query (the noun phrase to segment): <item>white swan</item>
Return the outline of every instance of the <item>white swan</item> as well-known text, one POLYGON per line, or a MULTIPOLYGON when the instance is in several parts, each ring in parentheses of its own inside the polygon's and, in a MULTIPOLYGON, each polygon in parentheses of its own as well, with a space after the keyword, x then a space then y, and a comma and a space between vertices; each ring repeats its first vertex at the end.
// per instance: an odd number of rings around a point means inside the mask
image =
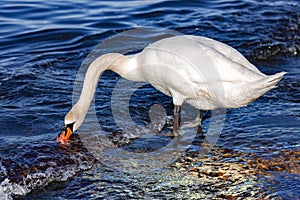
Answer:
POLYGON ((271 89, 276 87, 276 85, 282 78, 285 72, 278 73, 274 75, 268 76, 262 73, 236 50, 229 46, 215 40, 198 36, 182 35, 163 39, 148 46, 140 53, 130 56, 125 56, 116 53, 112 53, 101 56, 91 63, 86 73, 82 91, 79 100, 72 108, 65 117, 65 127, 62 133, 58 136, 57 141, 63 144, 66 143, 73 131, 77 130, 83 122, 93 97, 97 85, 98 79, 102 72, 106 70, 111 70, 117 73, 126 79, 136 81, 147 82, 163 93, 172 97, 174 105, 174 118, 173 133, 178 132, 178 115, 180 111, 180 107, 184 101, 201 110, 210 110, 220 108, 236 108, 244 106, 253 101, 271 89))

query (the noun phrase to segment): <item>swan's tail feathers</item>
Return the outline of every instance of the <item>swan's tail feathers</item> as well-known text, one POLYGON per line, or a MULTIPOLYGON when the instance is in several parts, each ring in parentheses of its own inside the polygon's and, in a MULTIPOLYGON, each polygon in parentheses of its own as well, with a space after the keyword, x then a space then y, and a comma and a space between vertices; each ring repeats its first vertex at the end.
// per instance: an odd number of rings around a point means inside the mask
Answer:
POLYGON ((253 84, 257 94, 260 95, 257 98, 265 93, 270 90, 277 87, 278 82, 279 82, 286 73, 287 72, 281 72, 273 75, 268 76, 262 79, 257 81, 253 84))
POLYGON ((284 74, 285 76, 286 72, 281 72, 270 76, 268 76, 256 82, 258 82, 258 87, 260 87, 260 90, 258 90, 263 92, 263 94, 262 95, 271 89, 276 88, 277 86, 277 84, 282 78, 284 74))
POLYGON ((246 105, 251 102, 263 95, 270 90, 277 87, 277 84, 282 78, 286 73, 287 72, 281 72, 276 74, 268 76, 267 76, 257 81, 250 83, 248 83, 243 91, 241 91, 240 96, 240 102, 244 102, 239 105, 239 106, 246 105))

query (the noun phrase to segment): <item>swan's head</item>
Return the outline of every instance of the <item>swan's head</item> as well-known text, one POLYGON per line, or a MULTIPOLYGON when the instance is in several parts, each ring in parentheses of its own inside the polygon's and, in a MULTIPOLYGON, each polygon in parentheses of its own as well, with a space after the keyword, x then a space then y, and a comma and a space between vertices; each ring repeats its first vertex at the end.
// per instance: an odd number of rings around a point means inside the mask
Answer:
POLYGON ((79 117, 78 119, 79 114, 77 111, 76 106, 75 108, 73 107, 65 117, 64 126, 63 130, 62 131, 58 136, 56 140, 58 142, 61 144, 65 145, 70 137, 74 131, 78 129, 82 122, 82 119, 79 117))
POLYGON ((61 144, 65 145, 72 134, 73 132, 73 125, 75 124, 69 124, 65 125, 62 131, 58 136, 56 140, 58 142, 61 144))

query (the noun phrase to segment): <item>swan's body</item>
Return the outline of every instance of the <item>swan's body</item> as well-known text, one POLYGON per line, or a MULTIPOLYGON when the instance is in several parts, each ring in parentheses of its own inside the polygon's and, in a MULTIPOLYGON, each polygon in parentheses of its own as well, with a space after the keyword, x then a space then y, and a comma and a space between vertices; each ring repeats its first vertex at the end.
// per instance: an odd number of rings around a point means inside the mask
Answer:
MULTIPOLYGON (((81 95, 78 101, 66 116, 65 121, 66 127, 72 124, 71 131, 75 131, 82 123, 92 100, 99 77, 104 70, 111 70, 117 73, 126 79, 134 81, 147 82, 163 93, 172 97, 175 106, 174 117, 174 131, 178 131, 178 113, 183 102, 186 102, 201 110, 211 110, 219 108, 236 108, 244 106, 253 101, 271 89, 275 87, 285 73, 283 72, 268 76, 262 73, 236 50, 229 46, 218 41, 203 37, 195 36, 183 35, 160 40, 148 46, 140 53, 130 56, 124 56, 120 54, 113 53, 104 55, 93 61, 87 70, 81 95)), ((61 135, 57 141, 64 143, 67 139, 61 135)))

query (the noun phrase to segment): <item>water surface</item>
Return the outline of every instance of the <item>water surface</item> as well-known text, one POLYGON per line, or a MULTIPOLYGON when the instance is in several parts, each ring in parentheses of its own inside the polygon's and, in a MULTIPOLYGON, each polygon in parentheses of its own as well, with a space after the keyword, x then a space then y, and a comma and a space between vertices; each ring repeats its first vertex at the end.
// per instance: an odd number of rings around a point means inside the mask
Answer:
MULTIPOLYGON (((115 35, 140 26, 158 30, 137 36, 142 43, 135 44, 133 49, 138 51, 156 38, 163 37, 162 28, 179 31, 184 34, 202 35, 216 39, 232 46, 240 51, 264 73, 271 74, 282 71, 288 72, 277 88, 272 90, 248 106, 238 109, 227 110, 225 125, 216 146, 222 150, 227 149, 237 152, 248 159, 259 158, 272 161, 285 152, 299 152, 300 130, 300 84, 300 67, 299 2, 274 0, 268 1, 249 0, 187 1, 115 1, 50 1, 44 2, 32 0, 24 1, 14 1, 4 0, 0 7, 0 103, 0 194, 2 198, 41 199, 126 198, 182 198, 201 191, 208 199, 214 192, 196 186, 197 181, 188 183, 173 167, 166 168, 150 173, 130 174, 101 164, 101 160, 96 160, 75 135, 67 148, 60 147, 54 140, 63 125, 63 118, 72 105, 72 93, 76 75, 83 61, 97 45, 115 35)), ((121 135, 112 117, 110 98, 119 77, 114 73, 107 71, 100 80, 96 94, 96 113, 101 127, 115 144, 124 145, 128 151, 147 151, 164 146, 171 140, 168 136, 139 140, 133 135, 121 135)), ((295 199, 299 198, 299 153, 294 160, 288 160, 284 167, 280 170, 268 169, 268 175, 257 175, 260 186, 269 198, 295 199)), ((164 106, 168 115, 172 114, 172 100, 148 85, 144 85, 134 93, 131 102, 131 111, 135 122, 143 126, 149 123, 148 110, 154 103, 164 106)), ((192 145, 187 145, 191 152, 198 152, 203 141, 203 137, 197 136, 192 145)), ((123 51, 123 47, 131 43, 124 41, 118 46, 106 46, 102 52, 123 51)), ((204 120, 204 132, 208 125, 210 114, 206 113, 204 120)), ((236 164, 245 162, 236 158, 230 161, 236 164)), ((219 161, 227 162, 226 157, 221 157, 219 161)))

